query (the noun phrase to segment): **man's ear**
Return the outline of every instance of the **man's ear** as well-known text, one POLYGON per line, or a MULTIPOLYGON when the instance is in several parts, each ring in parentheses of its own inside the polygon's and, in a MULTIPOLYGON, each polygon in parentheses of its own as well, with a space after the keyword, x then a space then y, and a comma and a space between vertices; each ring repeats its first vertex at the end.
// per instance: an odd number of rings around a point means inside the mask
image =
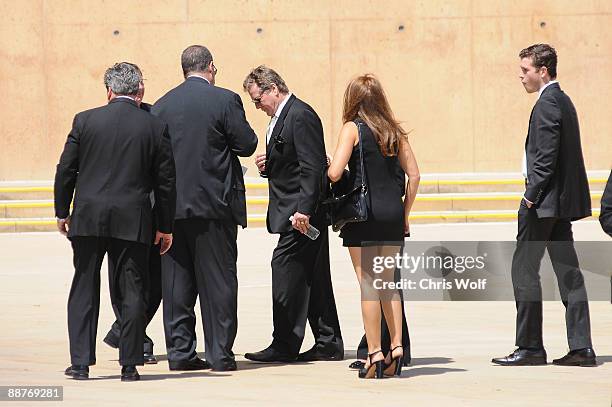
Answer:
POLYGON ((543 79, 548 73, 548 70, 546 66, 542 66, 541 68, 540 66, 540 74, 543 79))
POLYGON ((114 98, 114 94, 112 90, 110 89, 112 88, 107 88, 107 100, 109 101, 114 98))

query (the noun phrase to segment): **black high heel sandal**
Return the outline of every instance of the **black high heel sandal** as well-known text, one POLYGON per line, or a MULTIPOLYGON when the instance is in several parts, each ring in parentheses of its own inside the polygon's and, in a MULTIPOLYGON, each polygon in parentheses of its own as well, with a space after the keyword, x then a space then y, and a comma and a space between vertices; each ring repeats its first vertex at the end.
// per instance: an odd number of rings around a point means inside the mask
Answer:
POLYGON ((392 358, 391 362, 387 365, 385 364, 384 372, 383 372, 385 376, 401 376, 401 373, 403 364, 402 357, 403 359, 403 354, 394 358, 393 357, 393 352, 397 349, 402 348, 402 345, 394 347, 389 354, 392 358))
POLYGON ((372 363, 372 357, 378 353, 382 353, 382 350, 380 350, 368 355, 370 366, 361 368, 358 373, 358 378, 368 379, 373 378, 380 379, 384 377, 384 359, 377 361, 372 363))

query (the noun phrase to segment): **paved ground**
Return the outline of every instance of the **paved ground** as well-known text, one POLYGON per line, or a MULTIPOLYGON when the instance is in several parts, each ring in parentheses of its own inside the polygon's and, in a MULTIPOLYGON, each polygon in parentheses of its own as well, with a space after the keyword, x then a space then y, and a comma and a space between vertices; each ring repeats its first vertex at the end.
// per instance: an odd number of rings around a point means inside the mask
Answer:
MULTIPOLYGON (((441 405, 522 406, 610 406, 612 401, 612 305, 605 302, 591 302, 593 340, 600 364, 597 368, 569 368, 553 366, 508 368, 490 365, 490 357, 508 354, 513 348, 515 307, 512 302, 407 302, 406 307, 413 345, 413 366, 406 369, 400 379, 360 381, 347 367, 349 361, 283 365, 256 365, 243 359, 244 352, 259 350, 269 344, 271 328, 270 275, 268 263, 275 241, 260 228, 240 232, 239 251, 239 330, 235 350, 238 355, 239 371, 219 374, 208 372, 180 373, 169 372, 166 362, 141 368, 142 382, 120 383, 116 351, 107 347, 101 340, 113 318, 106 283, 103 288, 98 339, 98 365, 91 368, 92 381, 79 382, 66 379, 62 374, 69 361, 66 327, 66 300, 72 275, 70 246, 59 234, 0 234, 0 385, 63 385, 66 405, 237 405, 356 405, 360 403, 379 405, 437 406, 441 405)), ((332 271, 340 319, 349 359, 353 357, 361 332, 359 293, 347 253, 335 236, 331 241, 332 271)), ((477 238, 483 240, 513 240, 516 224, 414 225, 412 232, 416 239, 428 240, 477 238)), ((545 305, 545 342, 550 360, 567 352, 562 304, 548 301, 545 305)), ((596 222, 582 222, 575 226, 575 239, 596 240, 605 239, 596 222)), ((162 323, 159 312, 148 332, 157 345, 156 352, 164 358, 162 323)), ((309 336, 302 349, 310 347, 312 340, 309 336)))

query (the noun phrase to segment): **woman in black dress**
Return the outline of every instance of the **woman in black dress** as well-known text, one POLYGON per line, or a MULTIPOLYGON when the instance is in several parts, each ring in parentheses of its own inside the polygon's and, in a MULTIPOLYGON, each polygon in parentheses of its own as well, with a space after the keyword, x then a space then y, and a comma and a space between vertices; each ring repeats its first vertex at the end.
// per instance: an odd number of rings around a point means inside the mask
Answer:
POLYGON ((377 266, 377 260, 388 257, 394 258, 403 245, 404 237, 409 231, 408 216, 415 197, 419 181, 418 167, 407 138, 407 134, 395 119, 380 83, 373 75, 367 74, 351 80, 344 94, 343 119, 344 125, 340 133, 336 152, 328 170, 328 176, 333 183, 340 179, 347 164, 349 168, 349 185, 360 186, 364 176, 367 189, 368 219, 363 222, 346 224, 342 229, 343 245, 348 248, 361 289, 361 300, 362 314, 368 345, 368 358, 363 369, 359 371, 359 377, 367 378, 401 374, 403 350, 402 345, 402 306, 398 290, 378 290, 373 282, 377 279, 387 282, 394 281, 395 265, 377 266), (384 356, 381 350, 381 307, 391 335, 391 350, 384 356), (363 154, 364 171, 362 175, 360 163, 360 147, 363 154), (405 174, 409 176, 405 185, 405 174))

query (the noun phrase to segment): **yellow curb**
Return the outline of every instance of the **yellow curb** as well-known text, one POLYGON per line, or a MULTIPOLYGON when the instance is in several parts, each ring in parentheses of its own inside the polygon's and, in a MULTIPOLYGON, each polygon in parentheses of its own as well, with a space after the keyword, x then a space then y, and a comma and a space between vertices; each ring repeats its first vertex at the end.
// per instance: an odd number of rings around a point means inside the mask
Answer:
MULTIPOLYGON (((524 184, 524 179, 496 179, 486 180, 472 179, 470 180, 421 180, 419 185, 520 185, 524 184)), ((41 187, 0 187, 0 193, 38 192, 53 192, 53 187, 51 186, 41 187)), ((261 183, 246 183, 245 186, 250 189, 267 189, 268 185, 266 181, 261 183)), ((607 183, 607 178, 591 178, 587 181, 592 184, 595 183, 607 183)))

